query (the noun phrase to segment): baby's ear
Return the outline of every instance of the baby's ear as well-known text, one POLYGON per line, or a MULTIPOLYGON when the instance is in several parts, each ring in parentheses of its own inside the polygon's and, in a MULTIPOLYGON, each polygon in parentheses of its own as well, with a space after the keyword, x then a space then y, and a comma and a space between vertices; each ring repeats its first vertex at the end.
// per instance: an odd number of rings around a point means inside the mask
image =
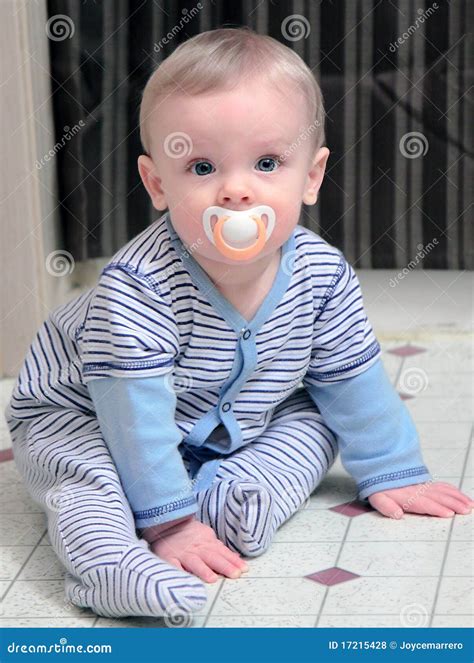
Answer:
POLYGON ((330 153, 327 147, 321 147, 315 154, 311 162, 310 169, 308 173, 303 200, 304 203, 308 205, 312 205, 316 203, 318 195, 323 179, 327 162, 330 153))
POLYGON ((140 176, 147 191, 152 201, 153 206, 158 210, 165 210, 167 205, 164 192, 161 185, 161 180, 158 176, 154 162, 148 155, 140 155, 137 163, 140 176))

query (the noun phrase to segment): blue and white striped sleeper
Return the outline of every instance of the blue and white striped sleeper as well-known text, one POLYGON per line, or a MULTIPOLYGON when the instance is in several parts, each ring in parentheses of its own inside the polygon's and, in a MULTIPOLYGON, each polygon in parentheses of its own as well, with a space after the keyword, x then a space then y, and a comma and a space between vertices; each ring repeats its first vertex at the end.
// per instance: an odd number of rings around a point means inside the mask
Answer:
POLYGON ((211 527, 226 545, 250 557, 266 551, 277 528, 301 506, 333 464, 339 447, 344 465, 356 480, 361 500, 377 490, 430 480, 420 455, 416 432, 407 411, 389 383, 380 360, 380 347, 365 313, 357 276, 340 251, 299 225, 282 247, 281 265, 270 292, 252 320, 248 322, 224 299, 192 256, 184 249, 167 213, 120 250, 104 268, 97 286, 51 313, 32 342, 6 412, 16 462, 31 495, 45 509, 52 546, 66 568, 66 594, 72 602, 108 616, 172 614, 178 609, 190 612, 202 608, 206 591, 199 579, 160 560, 137 535, 137 529, 192 513, 211 527))

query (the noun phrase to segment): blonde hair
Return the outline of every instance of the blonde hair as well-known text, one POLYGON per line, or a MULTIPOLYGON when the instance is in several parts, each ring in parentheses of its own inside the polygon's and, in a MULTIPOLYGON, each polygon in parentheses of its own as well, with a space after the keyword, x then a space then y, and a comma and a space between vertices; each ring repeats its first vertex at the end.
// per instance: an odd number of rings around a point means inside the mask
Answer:
POLYGON ((191 38, 177 47, 174 52, 163 61, 149 78, 143 91, 139 114, 140 137, 145 153, 150 154, 151 142, 147 127, 147 121, 159 99, 174 93, 200 94, 216 90, 230 89, 250 74, 264 75, 266 80, 276 85, 283 82, 297 87, 303 94, 306 101, 309 122, 315 150, 325 143, 323 97, 319 86, 312 72, 298 54, 272 37, 258 34, 246 26, 240 28, 221 28, 204 32, 191 38))

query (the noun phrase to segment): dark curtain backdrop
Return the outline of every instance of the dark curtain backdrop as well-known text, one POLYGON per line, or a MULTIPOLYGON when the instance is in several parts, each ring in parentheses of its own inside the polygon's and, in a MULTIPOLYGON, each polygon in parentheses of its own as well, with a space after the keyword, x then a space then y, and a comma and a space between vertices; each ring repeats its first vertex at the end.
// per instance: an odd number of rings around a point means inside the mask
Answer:
POLYGON ((200 0, 203 7, 158 53, 152 48, 198 3, 143 0, 48 0, 50 22, 57 14, 68 16, 75 30, 71 38, 50 40, 51 67, 56 140, 81 121, 80 129, 56 155, 64 246, 78 260, 110 255, 160 215, 152 208, 135 165, 141 150, 137 126, 140 94, 152 69, 180 43, 199 32, 218 27, 250 26, 261 34, 268 34, 296 50, 316 74, 323 90, 327 115, 326 144, 332 150, 318 205, 304 208, 299 222, 342 250, 356 268, 402 268, 423 251, 418 268, 473 269, 472 196, 473 166, 473 105, 468 92, 472 84, 472 38, 467 34, 473 23, 474 3, 468 0, 346 0, 296 0, 289 2, 246 0, 234 3, 200 0), (309 21, 310 33, 295 41, 284 39, 281 23, 293 13, 309 21), (402 138, 413 131, 423 135, 405 144, 402 138), (424 153, 414 158, 419 140, 424 153), (401 45, 396 41, 413 26, 401 45))

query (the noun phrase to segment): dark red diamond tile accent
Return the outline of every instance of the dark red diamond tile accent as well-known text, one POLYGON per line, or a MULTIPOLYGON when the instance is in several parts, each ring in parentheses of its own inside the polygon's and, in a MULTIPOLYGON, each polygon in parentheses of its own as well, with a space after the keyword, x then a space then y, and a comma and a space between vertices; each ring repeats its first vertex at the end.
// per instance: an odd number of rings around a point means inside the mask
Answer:
POLYGON ((351 517, 357 516, 374 510, 372 506, 368 504, 358 501, 351 501, 330 508, 329 510, 351 517))
POLYGON ((338 567, 333 567, 305 576, 306 578, 327 586, 331 586, 360 577, 359 575, 345 570, 338 567))
POLYGON ((398 348, 388 350, 389 353, 402 357, 412 356, 413 355, 418 354, 422 352, 426 352, 427 349, 416 346, 405 345, 398 348))
POLYGON ((13 452, 12 448, 8 448, 10 449, 0 450, 0 462, 8 461, 13 459, 13 452))

